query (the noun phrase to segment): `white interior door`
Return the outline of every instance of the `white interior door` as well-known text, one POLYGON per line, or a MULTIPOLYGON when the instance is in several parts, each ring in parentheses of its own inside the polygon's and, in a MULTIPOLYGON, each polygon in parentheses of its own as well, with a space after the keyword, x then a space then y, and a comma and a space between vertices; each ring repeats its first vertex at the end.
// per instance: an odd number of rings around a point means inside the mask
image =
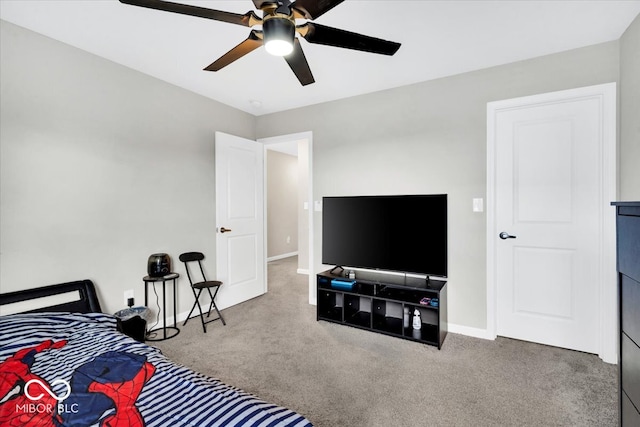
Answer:
POLYGON ((255 141, 217 132, 215 136, 216 216, 216 227, 217 279, 224 283, 216 300, 222 308, 231 306, 266 293, 264 242, 264 181, 263 146, 255 141))
MULTIPOLYGON (((491 238, 495 249, 496 312, 496 331, 498 335, 592 353, 601 353, 602 308, 607 296, 610 303, 612 288, 615 293, 615 280, 607 280, 604 251, 605 227, 609 202, 606 174, 612 172, 604 166, 608 155, 605 128, 611 124, 606 121, 602 96, 574 90, 538 96, 510 106, 492 105, 495 170, 495 214, 491 238)), ((608 314, 610 322, 615 322, 615 312, 608 314)))

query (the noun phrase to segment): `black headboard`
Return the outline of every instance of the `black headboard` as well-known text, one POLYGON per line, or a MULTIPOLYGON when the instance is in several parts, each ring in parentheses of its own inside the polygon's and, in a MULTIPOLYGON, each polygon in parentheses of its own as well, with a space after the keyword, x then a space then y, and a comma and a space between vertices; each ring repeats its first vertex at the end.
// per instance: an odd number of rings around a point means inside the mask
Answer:
POLYGON ((48 312, 65 312, 88 313, 100 313, 101 309, 93 283, 90 279, 58 284, 23 290, 0 294, 0 306, 10 304, 26 301, 33 301, 37 304, 37 299, 64 294, 74 294, 75 300, 23 311, 25 313, 48 312))

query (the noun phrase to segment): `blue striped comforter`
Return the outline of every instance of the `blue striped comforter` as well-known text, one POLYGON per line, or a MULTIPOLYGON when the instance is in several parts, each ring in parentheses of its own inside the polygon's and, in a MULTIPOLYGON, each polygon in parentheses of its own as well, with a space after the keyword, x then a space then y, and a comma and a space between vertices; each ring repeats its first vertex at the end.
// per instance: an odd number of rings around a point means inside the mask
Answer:
POLYGON ((304 417, 288 409, 265 402, 247 393, 170 361, 157 349, 136 341, 116 331, 115 317, 105 314, 38 313, 0 316, 0 425, 11 427, 45 426, 60 427, 121 427, 252 426, 268 427, 282 426, 301 427, 312 425, 304 417))

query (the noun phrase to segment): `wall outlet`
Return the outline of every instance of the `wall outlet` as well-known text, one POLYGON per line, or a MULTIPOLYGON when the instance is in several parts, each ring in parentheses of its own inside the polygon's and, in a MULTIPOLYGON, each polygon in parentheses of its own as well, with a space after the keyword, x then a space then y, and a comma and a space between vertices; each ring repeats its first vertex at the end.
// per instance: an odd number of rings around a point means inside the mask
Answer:
POLYGON ((125 290, 124 293, 124 306, 127 307, 129 298, 134 298, 134 290, 125 290))
POLYGON ((286 243, 289 244, 291 243, 291 238, 292 237, 288 236, 286 238, 286 243))

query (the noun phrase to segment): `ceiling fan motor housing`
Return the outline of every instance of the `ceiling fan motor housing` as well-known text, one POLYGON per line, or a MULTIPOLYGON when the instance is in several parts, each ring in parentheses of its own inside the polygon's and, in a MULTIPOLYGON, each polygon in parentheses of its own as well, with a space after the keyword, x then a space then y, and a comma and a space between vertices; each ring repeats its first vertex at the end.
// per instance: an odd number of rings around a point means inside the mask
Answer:
POLYGON ((269 50, 270 43, 287 43, 292 47, 294 42, 295 32, 295 22, 287 16, 280 16, 276 15, 271 17, 265 17, 263 24, 263 30, 265 47, 269 50))

